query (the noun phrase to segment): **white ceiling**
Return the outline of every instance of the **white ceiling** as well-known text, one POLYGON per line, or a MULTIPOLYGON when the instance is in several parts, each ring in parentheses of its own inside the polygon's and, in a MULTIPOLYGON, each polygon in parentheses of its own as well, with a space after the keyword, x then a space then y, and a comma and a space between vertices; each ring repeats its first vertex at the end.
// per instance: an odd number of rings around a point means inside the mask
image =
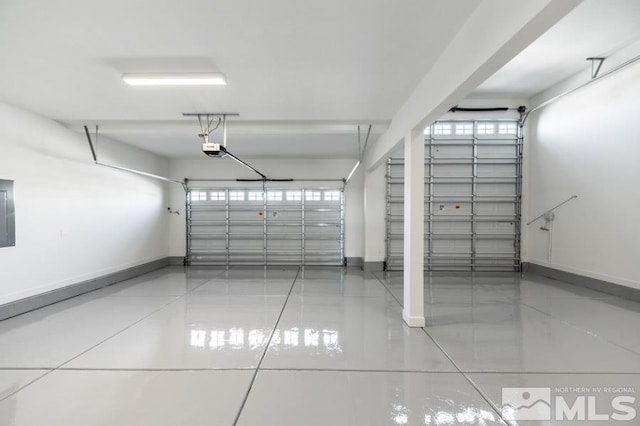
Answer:
POLYGON ((590 70, 591 66, 586 57, 605 57, 640 38, 640 0, 586 0, 566 16, 557 24, 476 89, 469 98, 530 98, 569 77, 583 70, 590 70))
POLYGON ((310 124, 339 122, 352 124, 341 134, 323 132, 297 139, 290 130, 284 131, 281 139, 304 155, 324 151, 317 146, 318 142, 329 138, 334 146, 340 146, 350 138, 352 156, 357 156, 356 124, 387 123, 466 20, 479 0, 468 0, 463 8, 448 1, 403 0, 402 4, 386 0, 326 0, 319 2, 302 2, 298 0, 182 0, 67 0, 63 1, 7 0, 0 1, 0 100, 67 123, 107 124, 144 122, 185 121, 183 130, 168 134, 145 127, 143 138, 134 131, 108 133, 109 125, 103 126, 106 134, 168 156, 199 155, 196 119, 182 119, 182 112, 240 112, 229 130, 229 149, 269 154, 257 148, 266 141, 279 139, 270 131, 267 138, 244 136, 234 148, 234 129, 242 129, 242 122, 272 121, 310 124), (228 77, 227 87, 129 87, 121 81, 122 72, 220 71, 228 77))
MULTIPOLYGON (((241 116, 229 120, 228 148, 238 155, 282 156, 357 157, 357 125, 373 124, 372 140, 381 134, 404 101, 459 30, 480 0, 453 2, 445 0, 405 0, 398 2, 383 0, 326 0, 321 2, 226 0, 135 0, 65 0, 61 1, 1 0, 0 5, 0 100, 60 121, 79 132, 83 124, 100 126, 102 134, 168 157, 200 156, 197 121, 182 117, 182 112, 237 112, 241 116), (123 72, 182 72, 222 71, 228 78, 228 87, 129 87, 121 81, 123 72)), ((473 93, 473 97, 530 97, 585 67, 585 57, 605 53, 639 37, 640 2, 636 0, 587 0, 473 93)))

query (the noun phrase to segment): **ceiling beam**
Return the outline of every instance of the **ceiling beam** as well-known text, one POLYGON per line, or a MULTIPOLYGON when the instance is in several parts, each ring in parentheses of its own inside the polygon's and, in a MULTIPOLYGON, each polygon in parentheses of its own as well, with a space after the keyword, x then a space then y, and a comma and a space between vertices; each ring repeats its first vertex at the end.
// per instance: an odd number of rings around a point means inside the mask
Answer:
MULTIPOLYGON (((268 121, 258 120, 242 120, 231 117, 228 121, 228 130, 230 134, 241 135, 292 135, 309 134, 332 135, 353 134, 355 139, 358 126, 364 127, 371 125, 373 134, 382 134, 389 126, 389 120, 357 121, 328 121, 272 120, 268 121)), ((101 132, 112 135, 125 134, 155 134, 159 133, 196 134, 199 130, 197 121, 191 120, 151 120, 147 121, 127 120, 103 120, 95 122, 88 121, 69 121, 61 123, 71 130, 81 132, 84 125, 99 125, 101 132)))
POLYGON ((480 3, 443 53, 414 90, 395 115, 387 131, 378 138, 368 152, 365 161, 367 171, 378 167, 402 141, 405 135, 413 131, 418 131, 437 119, 503 66, 579 4, 583 0, 532 0, 524 1, 502 0, 485 0, 480 3))

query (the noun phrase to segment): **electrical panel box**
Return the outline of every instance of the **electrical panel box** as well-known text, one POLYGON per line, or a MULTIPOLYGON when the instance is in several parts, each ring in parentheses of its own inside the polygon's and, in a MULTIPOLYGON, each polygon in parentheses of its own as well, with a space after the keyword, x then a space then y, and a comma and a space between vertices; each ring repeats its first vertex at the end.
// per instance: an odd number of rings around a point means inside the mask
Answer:
POLYGON ((0 180, 0 247, 6 247, 15 246, 15 216, 14 193, 14 182, 11 180, 0 180))

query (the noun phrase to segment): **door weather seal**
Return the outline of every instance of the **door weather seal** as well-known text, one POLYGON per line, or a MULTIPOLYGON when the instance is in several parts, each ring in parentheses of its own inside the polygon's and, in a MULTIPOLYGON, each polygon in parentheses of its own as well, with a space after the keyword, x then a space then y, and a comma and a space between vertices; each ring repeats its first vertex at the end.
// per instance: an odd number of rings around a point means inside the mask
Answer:
POLYGON ((521 109, 526 108, 523 106, 519 106, 518 108, 500 107, 472 108, 464 107, 460 107, 456 105, 448 110, 451 112, 490 112, 507 111, 512 110, 520 112, 521 109))

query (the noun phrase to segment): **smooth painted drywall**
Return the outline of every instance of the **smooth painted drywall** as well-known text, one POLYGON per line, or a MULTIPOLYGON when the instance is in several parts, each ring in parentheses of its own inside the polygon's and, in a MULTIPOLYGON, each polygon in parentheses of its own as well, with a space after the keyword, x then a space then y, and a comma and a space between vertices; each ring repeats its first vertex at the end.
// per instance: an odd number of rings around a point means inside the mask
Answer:
MULTIPOLYGON (((204 157, 200 158, 173 159, 170 163, 171 178, 180 179, 229 179, 233 181, 209 182, 191 182, 189 187, 251 187, 262 188, 262 182, 236 183, 234 179, 254 179, 260 177, 229 158, 216 159, 204 157)), ((353 159, 315 159, 293 158, 272 159, 243 157, 242 159, 270 178, 319 179, 345 179, 357 161, 353 159)), ((345 257, 363 257, 363 169, 361 166, 345 187, 345 257)), ((171 189, 171 206, 173 210, 181 209, 181 215, 171 215, 170 226, 171 256, 185 256, 186 245, 185 202, 185 192, 177 187, 171 189)), ((298 187, 343 187, 343 182, 331 182, 315 181, 313 182, 303 182, 283 183, 273 182, 266 184, 272 188, 291 186, 298 187)))
POLYGON ((372 263, 383 262, 386 258, 386 181, 386 164, 383 164, 373 169, 365 171, 364 182, 364 202, 366 215, 365 219, 364 256, 364 261, 372 263))
MULTIPOLYGON (((53 121, 5 104, 0 104, 0 179, 15 180, 16 222, 16 247, 0 248, 0 305, 168 256, 168 242, 167 183, 94 165, 85 136, 70 131, 53 121)), ((167 160, 143 151, 100 137, 99 146, 99 160, 164 175, 168 170, 167 160)))
MULTIPOLYGON (((579 197, 556 210, 551 233, 539 229, 545 221, 538 221, 525 228, 523 260, 565 271, 640 289, 640 228, 638 220, 640 208, 640 128, 637 121, 640 113, 640 64, 627 69, 567 96, 531 115, 527 124, 529 134, 525 160, 525 195, 527 203, 523 219, 524 223, 574 194, 579 197), (551 236, 551 255, 548 247, 551 236)), ((564 88, 574 87, 590 78, 587 71, 563 84, 564 88)), ((555 89, 546 95, 551 96, 560 89, 555 89)))

